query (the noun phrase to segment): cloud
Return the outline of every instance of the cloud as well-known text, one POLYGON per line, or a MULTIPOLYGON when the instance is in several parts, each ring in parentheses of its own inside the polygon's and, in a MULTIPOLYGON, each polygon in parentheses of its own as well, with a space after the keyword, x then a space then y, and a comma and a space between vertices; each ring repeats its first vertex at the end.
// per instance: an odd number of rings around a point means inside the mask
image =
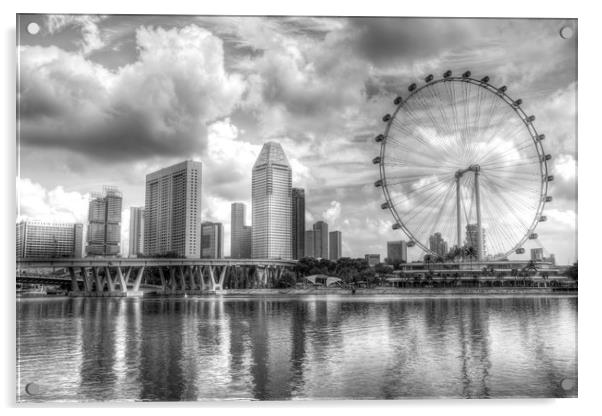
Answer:
POLYGON ((136 62, 113 72, 78 55, 55 47, 25 46, 20 48, 21 76, 19 95, 21 114, 21 144, 27 146, 67 148, 100 159, 115 161, 150 158, 157 155, 170 156, 184 156, 194 152, 202 153, 207 144, 207 124, 230 113, 244 91, 244 84, 239 76, 228 74, 224 71, 222 41, 207 31, 195 26, 188 26, 181 29, 139 28, 136 34, 139 56, 136 62))
POLYGON ((341 213, 341 204, 336 201, 331 201, 329 208, 325 210, 322 214, 322 216, 326 222, 333 226, 337 223, 341 213))
POLYGON ((78 43, 81 52, 86 55, 105 46, 100 33, 97 23, 105 19, 107 17, 95 15, 48 15, 46 21, 46 28, 51 35, 62 31, 66 28, 73 27, 80 29, 82 38, 78 43))

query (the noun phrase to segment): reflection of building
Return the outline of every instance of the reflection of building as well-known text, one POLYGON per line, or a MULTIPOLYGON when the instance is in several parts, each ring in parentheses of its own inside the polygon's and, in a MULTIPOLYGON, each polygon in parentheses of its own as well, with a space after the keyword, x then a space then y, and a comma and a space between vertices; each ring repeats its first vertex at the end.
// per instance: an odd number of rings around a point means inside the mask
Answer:
POLYGON ((318 221, 313 225, 314 237, 314 256, 318 258, 329 259, 328 240, 328 224, 323 221, 318 221))
POLYGON ((192 258, 200 258, 201 208, 202 162, 190 161, 185 161, 146 175, 145 224, 144 243, 144 254, 152 256, 173 253, 183 257, 192 258))
POLYGON ((83 225, 79 223, 56 223, 36 221, 22 221, 16 225, 16 258, 23 258, 42 257, 46 258, 63 257, 82 258, 82 243, 83 225))
POLYGON ((293 259, 299 259, 304 257, 305 237, 305 191, 301 188, 292 188, 292 253, 293 259))
POLYGON ((380 255, 378 254, 366 254, 365 256, 365 260, 368 262, 369 266, 373 267, 374 266, 380 263, 380 255))
POLYGON ((306 230, 305 233, 305 242, 304 253, 305 257, 317 257, 315 256, 314 243, 314 231, 312 230, 306 230))
POLYGON ((128 257, 136 257, 139 253, 143 253, 144 237, 144 207, 130 207, 130 218, 129 241, 129 246, 128 257))
POLYGON ((530 256, 531 260, 536 261, 543 261, 544 257, 543 248, 534 248, 530 250, 530 256))
POLYGON ((446 241, 442 237, 441 233, 437 232, 429 237, 429 249, 438 255, 438 256, 443 257, 447 254, 448 250, 448 245, 446 241))
POLYGON ((291 195, 292 189, 292 171, 285 154, 280 144, 275 142, 266 142, 263 147, 253 167, 252 178, 252 258, 279 258, 288 259, 292 258, 292 246, 291 242, 292 202, 291 195))
POLYGON ((342 257, 342 233, 339 231, 333 231, 329 233, 329 259, 335 261, 342 257))
POLYGON ((86 252, 87 256, 115 256, 120 253, 121 231, 121 224, 122 194, 115 188, 109 187, 105 187, 102 193, 92 193, 91 199, 89 203, 88 220, 87 243, 86 252))
POLYGON ((214 222, 203 222, 201 225, 201 258, 218 259, 223 258, 223 227, 222 223, 214 222))
POLYGON ((486 246, 486 230, 482 228, 481 230, 482 238, 482 253, 479 253, 478 240, 478 229, 477 224, 466 224, 466 236, 465 247, 472 247, 475 251, 475 258, 485 258, 487 253, 486 246))
POLYGON ((404 262, 407 262, 407 242, 403 241, 391 241, 387 243, 387 264, 395 264, 404 262))
POLYGON ((246 217, 246 206, 244 203, 236 202, 231 205, 231 250, 230 258, 251 258, 251 237, 252 227, 245 225, 246 217))

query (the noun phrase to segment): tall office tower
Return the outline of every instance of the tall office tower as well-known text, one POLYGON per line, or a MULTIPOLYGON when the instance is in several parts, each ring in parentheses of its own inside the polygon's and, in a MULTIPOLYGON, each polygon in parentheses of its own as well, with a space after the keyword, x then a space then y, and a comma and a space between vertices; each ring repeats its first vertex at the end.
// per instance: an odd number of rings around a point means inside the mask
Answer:
POLYGON ((241 258, 248 259, 252 258, 252 226, 245 225, 243 228, 242 233, 240 246, 240 250, 241 258))
POLYGON ((185 161, 149 174, 146 177, 144 251, 145 255, 155 256, 173 253, 185 258, 200 258, 201 216, 202 163, 194 161, 185 161))
POLYGON ((292 258, 291 241, 292 203, 291 193, 292 189, 292 172, 285 154, 280 144, 275 142, 266 142, 263 147, 253 167, 252 176, 252 258, 279 258, 288 259, 292 258))
POLYGON ((439 256, 443 257, 447 254, 448 250, 448 245, 446 241, 442 237, 441 233, 437 232, 429 237, 429 248, 439 256))
POLYGON ((247 246, 250 247, 250 241, 245 241, 247 237, 245 229, 246 213, 246 206, 244 203, 236 202, 231 204, 231 243, 230 258, 250 258, 250 252, 247 251, 247 246))
POLYGON ((102 193, 92 193, 91 199, 89 203, 86 256, 116 256, 120 253, 121 233, 121 223, 122 193, 117 188, 109 187, 104 187, 102 193))
POLYGON ((318 221, 313 225, 314 237, 314 251, 315 257, 319 258, 328 259, 329 254, 328 245, 328 224, 323 221, 318 221))
POLYGON ((477 224, 466 224, 466 241, 465 243, 466 247, 473 247, 476 255, 475 258, 485 258, 487 252, 486 245, 486 230, 482 228, 481 230, 482 240, 482 253, 479 253, 478 240, 478 229, 477 224))
POLYGON ((301 188, 292 188, 292 251, 293 259, 299 259, 304 257, 305 237, 305 191, 301 188))
POLYGON ((203 222, 201 225, 201 258, 218 259, 223 258, 223 227, 222 223, 214 222, 203 222))
POLYGON ((314 231, 312 230, 306 230, 305 233, 305 240, 304 257, 317 257, 315 256, 314 243, 314 231))
POLYGON ((370 267, 374 267, 376 265, 380 263, 380 254, 366 254, 365 257, 365 259, 368 263, 370 267))
POLYGON ((144 240, 144 207, 130 207, 130 217, 129 240, 129 249, 128 253, 129 257, 135 257, 139 254, 143 254, 144 240))
POLYGON ((339 231, 333 231, 329 233, 329 260, 337 260, 342 257, 342 233, 339 231))
POLYGON ((59 257, 82 258, 83 226, 81 223, 58 223, 35 221, 23 221, 16 224, 16 258, 55 258, 59 257))
POLYGON ((544 257, 543 248, 534 248, 530 250, 530 257, 532 261, 544 261, 544 257))
POLYGON ((387 242, 387 264, 407 263, 407 242, 399 240, 401 241, 393 241, 387 242))

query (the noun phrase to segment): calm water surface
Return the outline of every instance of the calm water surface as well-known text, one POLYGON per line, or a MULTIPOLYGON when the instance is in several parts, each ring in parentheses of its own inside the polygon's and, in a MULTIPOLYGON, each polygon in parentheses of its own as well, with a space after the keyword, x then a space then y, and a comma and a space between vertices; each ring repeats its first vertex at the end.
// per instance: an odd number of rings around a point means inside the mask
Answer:
POLYGON ((225 399, 341 399, 362 398, 389 399, 402 398, 573 397, 577 395, 577 297, 408 298, 388 297, 307 296, 300 298, 201 298, 173 299, 95 298, 21 300, 17 302, 18 401, 155 401, 225 399), (32 396, 25 393, 25 386, 32 381, 39 386, 39 394, 32 396))

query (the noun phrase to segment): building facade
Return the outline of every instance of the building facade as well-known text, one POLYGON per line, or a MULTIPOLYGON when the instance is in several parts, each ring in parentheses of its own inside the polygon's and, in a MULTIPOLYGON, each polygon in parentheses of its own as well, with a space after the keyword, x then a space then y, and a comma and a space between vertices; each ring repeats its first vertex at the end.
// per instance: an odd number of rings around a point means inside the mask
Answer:
POLYGON ((407 263, 407 242, 399 240, 401 241, 393 241, 387 242, 387 263, 392 264, 407 263))
POLYGON ((86 256, 116 256, 120 254, 121 234, 121 224, 122 194, 115 188, 105 186, 102 193, 92 193, 89 204, 87 237, 86 256))
POLYGON ((222 223, 214 222, 203 222, 201 225, 201 258, 218 259, 223 258, 223 227, 222 223))
POLYGON ((145 255, 152 256, 158 256, 172 253, 181 257, 192 258, 200 258, 201 250, 201 202, 202 180, 202 163, 195 161, 185 161, 149 174, 146 177, 144 248, 145 255))
POLYGON ((366 254, 365 257, 365 259, 368 263, 370 267, 374 267, 376 265, 380 263, 380 254, 366 254))
POLYGON ((306 230, 305 232, 304 257, 316 257, 315 255, 314 244, 314 231, 312 230, 306 230))
POLYGON ((437 232, 429 237, 429 249, 434 252, 437 256, 444 257, 448 252, 448 244, 442 237, 441 233, 437 232))
POLYGON ((333 231, 329 233, 329 259, 335 261, 342 257, 342 233, 339 231, 333 231))
POLYGON ((59 223, 36 221, 23 221, 16 224, 16 258, 59 258, 63 257, 76 258, 82 258, 83 232, 83 224, 79 223, 59 223))
POLYGON ((466 224, 466 236, 465 247, 472 247, 475 251, 476 257, 477 259, 481 258, 483 259, 487 256, 486 241, 486 230, 482 228, 481 230, 482 240, 482 246, 483 247, 479 248, 478 239, 478 228, 477 224, 466 224))
POLYGON ((266 142, 263 147, 253 167, 252 174, 252 258, 273 258, 292 259, 292 196, 292 172, 287 158, 280 144, 275 142, 266 142))
POLYGON ((292 251, 293 259, 299 259, 304 257, 305 239, 305 190, 301 188, 292 188, 292 251))
POLYGON ((246 219, 246 204, 239 202, 231 203, 231 224, 230 257, 233 258, 251 258, 251 233, 252 227, 245 225, 246 219))
POLYGON ((314 257, 327 259, 329 258, 328 235, 328 224, 323 221, 318 221, 313 225, 314 237, 314 257))
POLYGON ((129 244, 128 257, 135 257, 139 254, 144 254, 144 207, 130 207, 130 216, 129 239, 129 244))
POLYGON ((252 226, 244 225, 242 232, 240 248, 241 258, 250 259, 252 256, 252 226))

